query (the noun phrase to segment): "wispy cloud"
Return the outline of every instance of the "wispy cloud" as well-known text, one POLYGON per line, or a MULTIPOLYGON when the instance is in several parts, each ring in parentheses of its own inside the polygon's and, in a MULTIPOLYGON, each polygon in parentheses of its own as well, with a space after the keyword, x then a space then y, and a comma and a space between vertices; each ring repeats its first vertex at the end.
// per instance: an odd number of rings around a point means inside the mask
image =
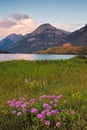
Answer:
POLYGON ((12 17, 13 19, 18 21, 19 20, 28 19, 30 17, 26 14, 15 13, 11 15, 9 15, 11 19, 12 17))
POLYGON ((84 26, 80 23, 69 24, 67 23, 59 23, 54 25, 57 26, 55 27, 68 31, 72 31, 70 32, 74 31, 82 26, 84 26))
POLYGON ((23 14, 23 15, 18 13, 14 13, 16 14, 11 15, 6 19, 4 19, 0 20, 0 33, 1 31, 0 35, 0 39, 2 39, 8 35, 12 33, 20 34, 24 34, 32 32, 37 26, 37 24, 33 19, 28 16, 29 15, 23 14))
POLYGON ((0 27, 3 28, 9 28, 17 24, 15 23, 17 22, 10 21, 12 20, 5 19, 4 20, 0 20, 0 27))

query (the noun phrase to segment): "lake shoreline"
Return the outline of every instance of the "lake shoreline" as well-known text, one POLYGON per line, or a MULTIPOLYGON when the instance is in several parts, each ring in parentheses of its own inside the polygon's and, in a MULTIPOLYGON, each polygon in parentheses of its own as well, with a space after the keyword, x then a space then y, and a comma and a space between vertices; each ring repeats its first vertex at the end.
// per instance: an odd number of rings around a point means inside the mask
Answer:
POLYGON ((0 54, 0 61, 4 61, 15 60, 58 60, 65 59, 69 59, 73 57, 75 57, 75 55, 63 55, 65 54, 61 55, 62 54, 59 55, 55 54, 57 55, 53 54, 6 54, 2 53, 4 54, 0 54))

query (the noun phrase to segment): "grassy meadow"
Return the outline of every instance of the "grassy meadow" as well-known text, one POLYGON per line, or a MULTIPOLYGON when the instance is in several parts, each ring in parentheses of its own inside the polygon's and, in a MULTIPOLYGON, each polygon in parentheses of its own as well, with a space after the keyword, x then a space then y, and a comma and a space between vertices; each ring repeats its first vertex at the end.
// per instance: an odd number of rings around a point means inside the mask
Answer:
MULTIPOLYGON (((65 60, 60 60, 32 61, 27 61, 23 60, 19 61, 12 61, 0 62, 0 130, 51 130, 87 130, 87 59, 71 58, 73 59, 65 60), (37 125, 28 124, 28 122, 27 117, 30 116, 28 112, 26 116, 22 117, 15 117, 15 116, 11 114, 11 108, 8 107, 7 102, 8 101, 14 99, 14 98, 18 100, 21 97, 26 97, 26 100, 30 100, 32 98, 38 99, 41 95, 61 95, 59 94, 63 95, 64 98, 67 102, 66 106, 63 107, 66 109, 72 109, 75 111, 75 115, 71 118, 71 116, 67 117, 67 118, 62 115, 63 119, 66 119, 67 125, 65 122, 65 125, 61 125, 60 128, 53 128, 52 126, 48 126, 44 127, 39 124, 41 126, 36 127, 37 125)), ((64 123, 65 120, 61 120, 61 124, 64 123)), ((50 120, 54 119, 56 117, 52 117, 50 120)), ((38 108, 40 109, 39 106, 38 104, 38 108)), ((36 117, 35 120, 36 122, 36 117)))

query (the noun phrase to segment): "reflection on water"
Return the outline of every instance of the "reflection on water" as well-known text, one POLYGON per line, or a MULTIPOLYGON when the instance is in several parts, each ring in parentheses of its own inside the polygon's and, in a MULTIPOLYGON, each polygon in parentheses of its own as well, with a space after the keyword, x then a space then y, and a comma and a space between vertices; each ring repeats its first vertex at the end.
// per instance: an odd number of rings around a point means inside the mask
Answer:
POLYGON ((74 55, 59 55, 45 54, 0 54, 0 61, 4 61, 15 60, 50 60, 48 59, 52 60, 63 59, 68 59, 74 57, 74 55))

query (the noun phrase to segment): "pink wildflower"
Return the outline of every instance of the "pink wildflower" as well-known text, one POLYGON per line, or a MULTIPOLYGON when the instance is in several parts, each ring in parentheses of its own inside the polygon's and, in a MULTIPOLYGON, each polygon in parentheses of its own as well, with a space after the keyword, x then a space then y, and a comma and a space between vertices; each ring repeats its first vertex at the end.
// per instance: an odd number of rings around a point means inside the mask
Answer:
POLYGON ((55 98, 59 99, 63 97, 63 95, 59 95, 55 98))
POLYGON ((62 109, 62 113, 63 112, 66 110, 62 109))
POLYGON ((10 103, 10 105, 9 106, 14 108, 15 106, 15 104, 14 103, 10 103))
POLYGON ((54 107, 57 107, 57 104, 54 104, 54 107))
POLYGON ((44 114, 39 114, 37 115, 38 119, 43 120, 45 118, 44 114))
POLYGON ((11 101, 7 101, 7 104, 10 105, 11 103, 11 101))
POLYGON ((58 99, 54 99, 54 102, 57 103, 58 101, 58 99))
POLYGON ((24 102, 25 101, 25 97, 24 99, 23 97, 19 99, 20 101, 24 102))
POLYGON ((60 122, 56 122, 56 126, 59 127, 60 127, 61 123, 60 122))
POLYGON ((45 96, 47 95, 43 95, 39 97, 39 100, 41 100, 47 97, 45 96))
POLYGON ((31 111, 31 113, 37 113, 37 109, 36 108, 32 108, 31 111))
POLYGON ((45 114, 46 112, 47 111, 42 111, 41 114, 45 114))
POLYGON ((51 115, 51 112, 48 111, 46 115, 49 116, 51 115))
POLYGON ((53 104, 55 102, 51 101, 50 100, 50 104, 53 104))
POLYGON ((51 98, 55 98, 57 96, 53 95, 52 94, 51 98))
POLYGON ((66 100, 63 101, 66 105, 67 101, 66 100))
POLYGON ((23 103, 25 104, 22 104, 21 108, 24 109, 27 107, 27 102, 23 103))
POLYGON ((14 115, 18 112, 15 110, 11 112, 13 113, 11 114, 15 114, 14 115))
POLYGON ((47 120, 44 122, 46 123, 44 124, 49 126, 50 125, 50 121, 48 120, 47 120))
POLYGON ((17 101, 15 105, 17 105, 14 107, 19 108, 21 106, 21 102, 19 101, 17 101))
POLYGON ((30 99, 30 103, 34 103, 36 101, 35 98, 31 98, 33 99, 30 99))
POLYGON ((22 114, 22 112, 19 112, 18 111, 17 116, 21 116, 22 114))
POLYGON ((26 84, 27 83, 29 82, 28 79, 25 78, 24 80, 26 84))
POLYGON ((51 105, 50 107, 49 105, 45 103, 44 102, 43 107, 47 109, 51 109, 51 105))
POLYGON ((59 112, 56 108, 55 110, 51 110, 52 114, 58 114, 59 112))
POLYGON ((47 95, 46 98, 51 98, 51 95, 47 95))
POLYGON ((24 114, 26 112, 26 108, 23 108, 22 111, 24 114))
POLYGON ((75 113, 74 110, 70 111, 71 116, 72 115, 76 114, 75 113))

